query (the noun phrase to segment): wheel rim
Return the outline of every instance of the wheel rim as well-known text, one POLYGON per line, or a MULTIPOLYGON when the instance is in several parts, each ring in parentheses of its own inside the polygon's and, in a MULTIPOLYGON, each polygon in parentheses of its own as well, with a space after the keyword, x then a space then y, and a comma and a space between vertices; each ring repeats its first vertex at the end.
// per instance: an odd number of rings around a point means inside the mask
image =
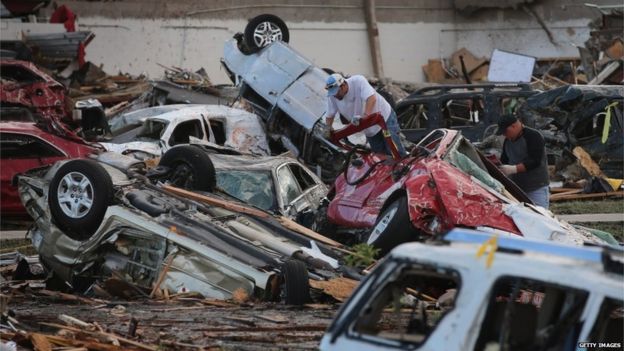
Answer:
POLYGON ((261 23, 255 28, 253 38, 254 36, 254 43, 259 47, 263 47, 273 42, 282 40, 283 34, 281 29, 275 23, 266 21, 261 23))
POLYGON ((186 163, 182 162, 176 165, 169 180, 169 182, 175 186, 184 188, 188 189, 192 189, 194 184, 193 170, 191 166, 186 163))
POLYGON ((385 230, 398 210, 398 206, 394 206, 386 212, 379 222, 376 225, 373 229, 367 241, 367 244, 372 245, 379 237, 385 230))
POLYGON ((60 182, 57 189, 57 195, 58 203, 61 209, 66 216, 76 219, 81 218, 88 214, 93 204, 94 196, 93 186, 90 180, 83 174, 79 172, 70 172, 63 177, 60 182))

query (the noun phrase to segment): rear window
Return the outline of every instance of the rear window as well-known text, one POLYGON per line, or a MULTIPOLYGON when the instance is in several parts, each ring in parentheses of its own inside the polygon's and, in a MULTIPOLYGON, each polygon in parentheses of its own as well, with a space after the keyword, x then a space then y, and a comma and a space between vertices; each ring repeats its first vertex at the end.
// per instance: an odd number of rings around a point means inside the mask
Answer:
POLYGON ((0 133, 0 155, 2 159, 32 159, 52 157, 63 157, 65 155, 53 146, 36 137, 28 135, 8 133, 0 133))
POLYGON ((2 65, 0 69, 0 76, 3 83, 16 83, 20 82, 25 83, 30 82, 45 81, 36 74, 28 70, 21 66, 15 65, 2 65))
POLYGON ((225 170, 216 172, 217 178, 217 186, 230 195, 245 202, 264 210, 272 210, 275 206, 276 202, 271 173, 268 171, 253 172, 247 171, 225 170))
POLYGON ((496 282, 490 294, 488 309, 480 328, 479 338, 473 350, 559 350, 568 349, 565 342, 572 342, 576 344, 582 325, 581 316, 589 295, 587 291, 552 284, 547 282, 525 278, 511 277, 503 277, 496 282))

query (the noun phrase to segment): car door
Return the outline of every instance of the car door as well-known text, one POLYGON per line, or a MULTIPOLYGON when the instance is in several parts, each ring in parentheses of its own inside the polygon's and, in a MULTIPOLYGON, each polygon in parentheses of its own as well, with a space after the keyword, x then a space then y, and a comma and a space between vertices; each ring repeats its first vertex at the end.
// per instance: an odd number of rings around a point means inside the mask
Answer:
POLYGON ((0 170, 1 206, 3 213, 7 214, 23 212, 23 207, 20 201, 17 191, 17 187, 13 186, 12 182, 15 175, 26 171, 30 169, 50 164, 62 159, 66 158, 65 153, 43 140, 32 135, 17 133, 2 132, 0 135, 0 143, 2 166, 0 170))
POLYGON ((291 218, 295 218, 298 213, 308 208, 309 206, 307 199, 304 195, 302 189, 301 189, 297 180, 287 164, 283 164, 278 167, 276 171, 278 194, 278 202, 280 207, 280 211, 284 215, 291 218))
POLYGON ((306 168, 299 164, 295 163, 292 163, 288 165, 298 184, 301 190, 303 195, 306 199, 308 204, 307 208, 313 210, 317 208, 322 198, 327 195, 327 189, 323 183, 316 177, 311 174, 306 168))

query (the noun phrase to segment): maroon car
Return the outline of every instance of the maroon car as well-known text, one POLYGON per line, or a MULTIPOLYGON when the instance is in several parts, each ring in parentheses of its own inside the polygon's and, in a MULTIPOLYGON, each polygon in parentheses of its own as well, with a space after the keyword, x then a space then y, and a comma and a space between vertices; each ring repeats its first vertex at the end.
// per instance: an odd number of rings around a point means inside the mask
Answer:
MULTIPOLYGON (((504 213, 504 204, 521 201, 531 203, 525 194, 507 178, 467 140, 456 130, 437 129, 430 133, 417 145, 409 156, 401 159, 356 148, 350 150, 347 159, 347 166, 342 174, 338 176, 328 196, 327 223, 321 223, 314 229, 327 233, 352 235, 359 232, 364 234, 363 240, 381 249, 381 253, 385 253, 398 244, 444 233, 454 227, 487 228, 522 235, 512 218, 504 213)), ((368 121, 362 121, 359 127, 350 126, 333 134, 332 139, 336 142, 351 133, 373 124, 382 124, 371 116, 368 121)))
POLYGON ((16 174, 38 167, 52 164, 59 160, 71 158, 80 158, 97 151, 97 147, 89 144, 77 138, 68 139, 46 131, 33 122, 20 122, 2 121, 0 125, 0 155, 1 159, 0 172, 0 188, 1 192, 0 203, 0 209, 2 217, 18 217, 27 216, 26 212, 21 203, 16 188, 13 184, 13 179, 16 174))
POLYGON ((4 106, 21 106, 30 108, 43 117, 61 120, 68 120, 71 116, 71 111, 66 104, 65 87, 47 74, 40 70, 31 62, 16 60, 3 60, 0 61, 0 72, 2 79, 0 86, 0 100, 4 106))

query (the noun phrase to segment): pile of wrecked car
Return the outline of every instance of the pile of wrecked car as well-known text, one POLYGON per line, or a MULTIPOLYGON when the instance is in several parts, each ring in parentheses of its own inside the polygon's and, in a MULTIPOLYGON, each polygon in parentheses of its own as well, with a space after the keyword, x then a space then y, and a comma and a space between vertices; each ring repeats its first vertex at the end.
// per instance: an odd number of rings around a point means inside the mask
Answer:
MULTIPOLYGON (((266 16, 251 20, 245 31, 225 43, 222 63, 242 98, 235 107, 203 104, 149 105, 178 100, 173 89, 152 99, 132 94, 138 101, 115 107, 117 101, 76 103, 66 98, 64 87, 29 64, 3 60, 33 78, 31 84, 6 84, 3 71, 2 101, 10 120, 1 122, 3 155, 7 149, 20 166, 2 170, 3 213, 24 211, 16 204, 15 185, 19 187, 21 202, 34 222, 28 233, 50 280, 75 293, 147 296, 196 292, 206 298, 229 299, 242 295, 262 301, 279 301, 299 305, 313 301, 315 284, 341 278, 358 281, 370 270, 347 265, 348 244, 365 243, 378 250, 375 258, 388 255, 346 303, 322 343, 324 350, 359 347, 389 333, 383 345, 399 346, 436 342, 450 336, 449 317, 440 316, 437 334, 431 332, 423 299, 440 301, 443 294, 454 289, 450 301, 470 305, 466 320, 475 316, 494 326, 510 320, 500 316, 507 309, 531 307, 530 318, 536 318, 534 305, 499 304, 488 295, 470 292, 481 281, 511 302, 524 292, 532 297, 556 296, 556 303, 601 302, 595 293, 559 290, 542 275, 516 279, 526 284, 507 294, 514 280, 493 280, 544 247, 577 263, 590 256, 593 270, 599 250, 571 246, 617 244, 613 238, 560 221, 549 212, 537 206, 471 142, 486 150, 489 135, 502 112, 518 112, 529 125, 551 131, 545 136, 552 148, 584 145, 610 176, 621 164, 622 132, 622 90, 567 87, 542 93, 522 84, 496 84, 448 86, 421 89, 396 104, 400 124, 408 140, 414 143, 407 157, 375 154, 362 145, 361 129, 380 122, 378 116, 368 116, 356 127, 335 120, 334 132, 329 134, 322 118, 326 107, 324 85, 328 74, 288 46, 288 30, 279 18, 266 16), (503 262, 498 276, 489 275, 466 258, 491 237, 504 252, 493 254, 503 262), (415 335, 376 327, 389 302, 406 315, 406 331, 421 330, 415 335), (30 94, 30 101, 14 91, 29 91, 42 85, 44 100, 30 94), (427 279, 410 277, 416 271, 427 273, 427 279), (446 262, 433 260, 451 254, 446 262), (24 117, 32 122, 14 122, 24 117)), ((482 349, 505 336, 509 345, 517 341, 517 335, 504 329, 478 334, 461 329, 457 343, 482 349)), ((546 337, 520 340, 538 348, 556 343, 572 327, 567 324, 553 331, 551 321, 538 326, 546 337)), ((591 278, 606 284, 599 292, 614 299, 612 278, 592 271, 591 278)), ((188 74, 202 83, 191 93, 219 94, 211 89, 207 76, 188 74)), ((177 69, 168 77, 173 84, 187 79, 187 72, 177 69)), ((578 307, 560 311, 573 320, 582 312, 578 307)), ((559 262, 549 262, 562 272, 570 268, 559 262)), ((541 250, 536 258, 548 263, 541 250)), ((585 326, 580 336, 590 335, 585 326)))
MULTIPOLYGON (((287 219, 279 220, 265 212, 245 205, 232 205, 236 200, 211 194, 193 193, 163 183, 171 172, 162 171, 165 166, 151 173, 145 169, 145 164, 132 157, 103 151, 93 159, 77 159, 58 162, 51 166, 30 171, 18 178, 21 199, 35 223, 29 232, 43 265, 75 291, 86 291, 93 288, 94 283, 106 286, 108 279, 119 279, 135 286, 137 291, 147 297, 151 289, 162 288, 175 292, 195 291, 207 297, 229 299, 237 292, 267 300, 283 299, 288 303, 302 304, 309 300, 308 279, 326 279, 341 273, 338 261, 342 254, 323 243, 307 236, 306 229, 287 219)), ((170 150, 169 155, 185 151, 196 157, 202 151, 195 146, 181 146, 170 150)), ((182 164, 165 162, 177 173, 182 164)), ((214 169, 206 176, 215 185, 214 169)))

